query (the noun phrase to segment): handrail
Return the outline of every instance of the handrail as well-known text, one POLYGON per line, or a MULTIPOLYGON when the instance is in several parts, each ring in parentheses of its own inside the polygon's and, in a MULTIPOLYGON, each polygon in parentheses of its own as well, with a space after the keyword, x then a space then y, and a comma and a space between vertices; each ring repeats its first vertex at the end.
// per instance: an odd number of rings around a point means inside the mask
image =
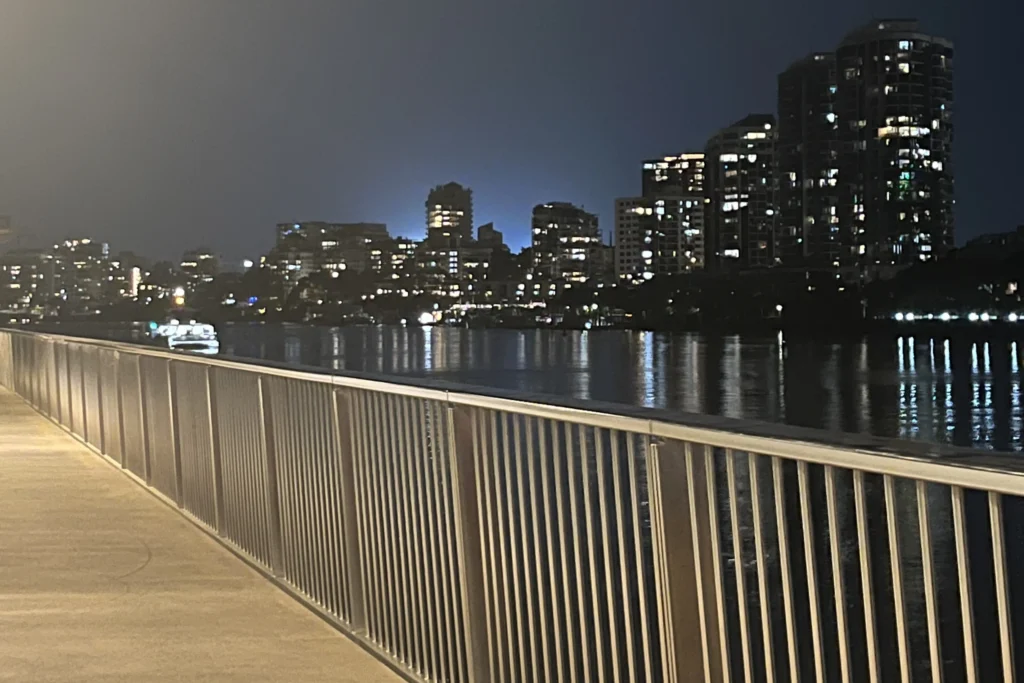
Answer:
POLYGON ((0 329, 0 382, 157 492, 413 680, 480 681, 730 681, 757 669, 769 680, 939 680, 942 667, 947 678, 1013 681, 1015 649, 1006 521, 1021 508, 1005 506, 1004 497, 1024 498, 1024 465, 1002 454, 894 440, 465 387, 441 382, 302 369, 264 362, 196 356, 122 343, 0 329), (937 619, 959 605, 959 639, 952 643, 937 619), (979 638, 975 619, 997 624, 998 639, 979 638), (908 647, 914 630, 927 631, 927 653, 908 647), (995 586, 994 601, 977 599, 986 586, 995 586), (971 568, 980 544, 987 554, 971 568))

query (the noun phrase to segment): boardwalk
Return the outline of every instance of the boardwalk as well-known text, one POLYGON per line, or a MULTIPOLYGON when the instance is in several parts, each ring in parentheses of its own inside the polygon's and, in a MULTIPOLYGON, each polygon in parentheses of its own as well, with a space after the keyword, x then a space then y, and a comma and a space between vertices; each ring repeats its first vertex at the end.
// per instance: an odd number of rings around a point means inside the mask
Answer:
POLYGON ((0 388, 0 681, 125 683, 129 681, 334 682, 390 682, 402 680, 358 646, 298 604, 214 541, 8 392, 0 388))

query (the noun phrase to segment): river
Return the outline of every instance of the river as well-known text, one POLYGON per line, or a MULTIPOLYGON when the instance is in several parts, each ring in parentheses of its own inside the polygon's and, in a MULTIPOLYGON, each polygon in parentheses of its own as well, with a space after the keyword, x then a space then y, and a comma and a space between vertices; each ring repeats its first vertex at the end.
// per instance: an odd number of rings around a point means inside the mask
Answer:
POLYGON ((897 437, 1008 451, 1024 450, 1020 365, 1022 349, 1015 341, 873 336, 836 343, 785 338, 615 331, 573 331, 390 327, 319 327, 234 324, 219 328, 223 354, 344 370, 430 378, 473 385, 765 421, 887 437, 897 437))

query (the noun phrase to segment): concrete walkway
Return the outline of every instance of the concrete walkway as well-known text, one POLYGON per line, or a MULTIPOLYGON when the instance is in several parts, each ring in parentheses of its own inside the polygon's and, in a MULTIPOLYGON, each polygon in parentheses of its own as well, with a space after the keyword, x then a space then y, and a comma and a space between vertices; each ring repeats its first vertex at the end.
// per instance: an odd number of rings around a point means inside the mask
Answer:
POLYGON ((0 681, 126 683, 184 681, 277 682, 391 682, 403 680, 350 640, 313 615, 214 541, 8 392, 0 388, 0 681))

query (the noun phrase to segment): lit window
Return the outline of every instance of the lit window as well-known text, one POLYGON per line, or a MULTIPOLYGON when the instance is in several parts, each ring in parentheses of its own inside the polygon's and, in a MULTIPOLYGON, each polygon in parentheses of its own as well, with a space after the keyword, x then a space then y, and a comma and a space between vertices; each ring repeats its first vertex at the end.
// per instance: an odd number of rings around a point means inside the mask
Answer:
POLYGON ((733 162, 738 162, 738 154, 720 154, 720 162, 726 163, 733 162))
POLYGON ((901 62, 898 66, 899 71, 905 74, 909 74, 911 70, 909 63, 905 62, 901 62))

